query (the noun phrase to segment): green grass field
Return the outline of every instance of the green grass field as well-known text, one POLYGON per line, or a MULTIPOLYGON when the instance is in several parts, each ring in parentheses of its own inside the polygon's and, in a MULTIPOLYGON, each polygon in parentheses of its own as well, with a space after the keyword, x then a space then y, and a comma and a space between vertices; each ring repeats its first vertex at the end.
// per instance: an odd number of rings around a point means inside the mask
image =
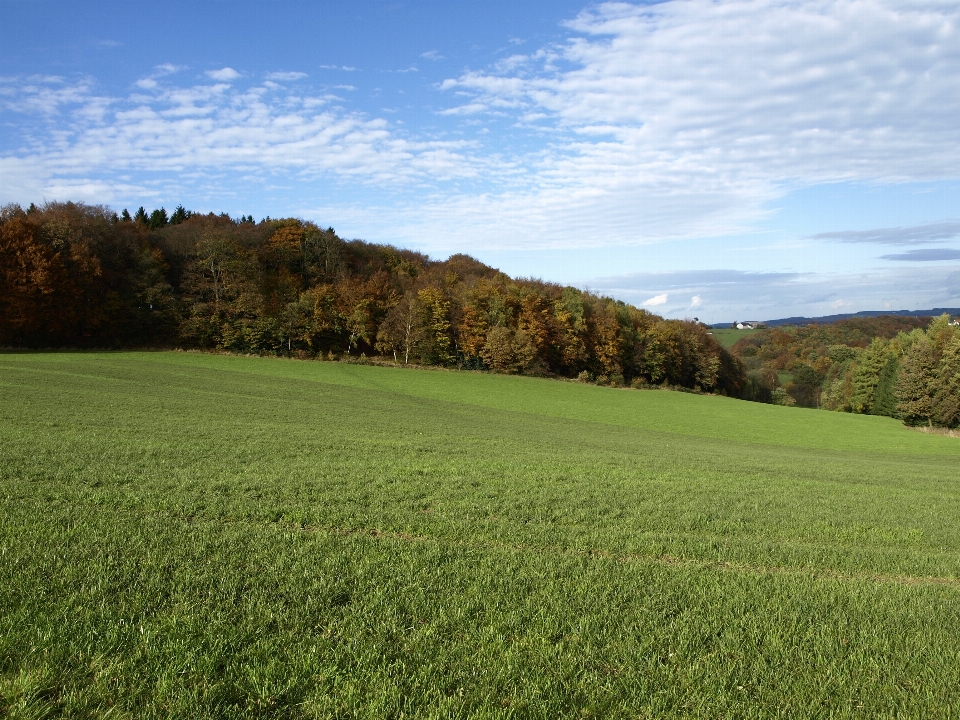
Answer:
POLYGON ((270 359, 159 353, 0 354, 0 715, 7 717, 519 717, 954 717, 960 705, 960 440, 914 432, 887 418, 780 407, 665 391, 636 391, 529 378, 270 359))
POLYGON ((749 337, 757 333, 761 332, 761 330, 749 330, 751 329, 740 330, 728 327, 715 327, 709 331, 718 342, 719 344, 728 349, 738 340, 745 337, 749 337))

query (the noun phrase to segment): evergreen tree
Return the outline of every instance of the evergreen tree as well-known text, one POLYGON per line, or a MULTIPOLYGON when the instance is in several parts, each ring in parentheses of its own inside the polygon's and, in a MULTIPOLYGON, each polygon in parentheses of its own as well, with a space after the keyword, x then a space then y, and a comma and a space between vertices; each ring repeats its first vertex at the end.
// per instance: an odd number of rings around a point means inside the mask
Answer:
POLYGON ((933 401, 931 392, 937 369, 932 344, 924 333, 908 350, 903 359, 896 386, 896 396, 898 400, 898 409, 906 424, 911 425, 927 424, 932 426, 933 401))
POLYGON ((149 220, 144 208, 141 206, 137 211, 133 219, 136 223, 144 225, 148 224, 149 220))
POLYGON ((129 222, 133 220, 131 216, 126 208, 124 208, 121 214, 120 219, 124 222, 129 222))
POLYGON ((871 344, 862 354, 853 378, 854 392, 851 402, 852 412, 866 414, 874 414, 874 405, 876 390, 880 381, 880 375, 887 364, 888 356, 887 343, 881 338, 875 338, 871 344))
POLYGON ((180 224, 189 218, 192 214, 185 210, 182 205, 179 204, 171 216, 169 221, 171 225, 176 225, 180 224))
POLYGON ((163 207, 154 210, 150 215, 149 224, 150 229, 155 230, 165 227, 169 222, 167 214, 164 208, 163 207))
POLYGON ((880 374, 878 383, 875 390, 872 414, 893 417, 898 417, 897 402, 895 390, 900 363, 896 355, 892 353, 888 355, 888 360, 880 374))
POLYGON ((934 422, 945 427, 957 427, 960 423, 960 336, 957 336, 947 347, 943 353, 933 386, 933 409, 932 414, 934 422))

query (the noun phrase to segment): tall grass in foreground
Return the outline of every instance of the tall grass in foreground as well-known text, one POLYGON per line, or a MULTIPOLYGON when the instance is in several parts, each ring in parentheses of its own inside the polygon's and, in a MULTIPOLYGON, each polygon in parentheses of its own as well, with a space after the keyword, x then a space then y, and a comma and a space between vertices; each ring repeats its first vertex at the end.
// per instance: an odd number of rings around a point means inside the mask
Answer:
POLYGON ((0 713, 10 717, 590 717, 951 716, 960 712, 960 441, 903 430, 895 420, 790 409, 675 393, 619 390, 524 378, 172 353, 1 355, 0 369, 0 713))

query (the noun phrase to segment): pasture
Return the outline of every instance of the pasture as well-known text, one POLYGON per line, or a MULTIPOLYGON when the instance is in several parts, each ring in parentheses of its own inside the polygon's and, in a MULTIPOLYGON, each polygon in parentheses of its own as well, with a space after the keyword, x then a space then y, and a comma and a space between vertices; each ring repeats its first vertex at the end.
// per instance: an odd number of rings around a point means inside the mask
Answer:
POLYGON ((13 353, 0 355, 0 711, 5 717, 538 717, 949 717, 960 711, 960 440, 910 431, 888 418, 831 413, 663 391, 615 389, 524 377, 168 352, 125 353, 13 353))
POLYGON ((740 330, 726 326, 715 327, 709 331, 717 342, 724 347, 728 349, 741 338, 749 337, 762 331, 761 330, 749 329, 740 330))

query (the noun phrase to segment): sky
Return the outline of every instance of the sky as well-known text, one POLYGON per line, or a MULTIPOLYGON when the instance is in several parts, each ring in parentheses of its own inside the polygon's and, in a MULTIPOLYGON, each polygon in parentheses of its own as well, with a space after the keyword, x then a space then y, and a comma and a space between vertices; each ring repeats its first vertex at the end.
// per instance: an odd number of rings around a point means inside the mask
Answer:
POLYGON ((528 0, 248 2, 244 1, 138 2, 0 0, 5 40, 0 46, 0 204, 74 200, 128 209, 184 206, 194 211, 310 219, 347 237, 417 249, 439 259, 465 252, 513 276, 536 277, 615 297, 668 317, 696 317, 712 323, 863 311, 960 307, 960 2, 853 0, 829 2, 671 0, 653 4, 528 0))

